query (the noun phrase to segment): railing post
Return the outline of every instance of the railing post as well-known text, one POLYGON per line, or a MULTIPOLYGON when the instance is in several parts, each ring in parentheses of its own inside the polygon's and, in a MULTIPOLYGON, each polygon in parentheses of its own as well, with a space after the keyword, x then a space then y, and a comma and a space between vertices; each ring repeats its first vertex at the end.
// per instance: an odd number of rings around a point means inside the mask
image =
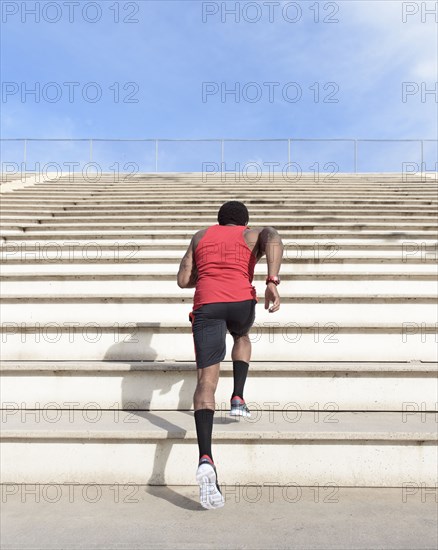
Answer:
POLYGON ((155 172, 158 173, 158 140, 155 140, 155 172))
POLYGON ((92 162, 93 160, 93 141, 91 138, 89 141, 89 161, 92 162))
POLYGON ((354 173, 357 174, 357 139, 355 139, 354 142, 354 173))

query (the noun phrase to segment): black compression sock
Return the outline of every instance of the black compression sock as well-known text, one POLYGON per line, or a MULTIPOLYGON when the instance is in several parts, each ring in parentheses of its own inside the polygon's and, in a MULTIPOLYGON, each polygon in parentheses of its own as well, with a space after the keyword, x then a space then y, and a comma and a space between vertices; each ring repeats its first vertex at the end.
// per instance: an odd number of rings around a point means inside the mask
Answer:
POLYGON ((233 391, 232 398, 237 396, 243 399, 243 395, 244 387, 246 381, 249 365, 249 363, 239 360, 234 360, 233 363, 233 369, 234 387, 233 391))
POLYGON ((208 409, 201 409, 194 412, 199 451, 199 458, 206 454, 213 460, 211 448, 212 433, 213 423, 214 410, 208 409))

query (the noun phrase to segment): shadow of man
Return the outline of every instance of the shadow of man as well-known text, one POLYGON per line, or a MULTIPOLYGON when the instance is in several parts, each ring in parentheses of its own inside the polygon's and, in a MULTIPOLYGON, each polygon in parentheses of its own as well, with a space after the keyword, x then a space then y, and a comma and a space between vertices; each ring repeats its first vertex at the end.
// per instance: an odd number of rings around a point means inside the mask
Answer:
POLYGON ((166 437, 156 440, 156 445, 153 464, 145 489, 149 494, 166 500, 176 506, 190 510, 204 510, 199 503, 178 493, 166 485, 166 467, 175 442, 183 441, 187 430, 152 411, 185 411, 190 414, 196 382, 196 367, 194 363, 176 363, 172 361, 156 361, 158 354, 151 344, 153 340, 153 332, 149 330, 141 330, 143 325, 137 324, 133 332, 109 348, 105 355, 105 360, 122 361, 130 366, 129 371, 122 375, 121 392, 121 409, 142 418, 166 432, 166 437))

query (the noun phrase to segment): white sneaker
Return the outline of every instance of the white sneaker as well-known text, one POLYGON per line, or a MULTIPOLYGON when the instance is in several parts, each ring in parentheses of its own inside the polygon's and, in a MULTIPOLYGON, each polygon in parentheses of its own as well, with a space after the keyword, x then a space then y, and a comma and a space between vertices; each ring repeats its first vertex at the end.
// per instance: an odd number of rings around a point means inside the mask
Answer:
POLYGON ((218 485, 217 478, 216 468, 209 458, 201 457, 196 474, 196 479, 200 489, 200 502, 203 507, 207 509, 213 509, 222 507, 225 504, 223 496, 218 485))

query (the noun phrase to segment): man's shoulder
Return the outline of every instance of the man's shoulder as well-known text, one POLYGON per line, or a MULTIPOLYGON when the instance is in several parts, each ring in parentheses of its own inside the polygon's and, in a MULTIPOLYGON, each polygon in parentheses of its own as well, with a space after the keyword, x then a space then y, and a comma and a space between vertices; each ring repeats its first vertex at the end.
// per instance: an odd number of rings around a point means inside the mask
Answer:
POLYGON ((206 228, 198 230, 194 235, 193 234, 192 241, 195 248, 201 239, 205 234, 209 228, 208 227, 206 228))
POLYGON ((197 237, 202 236, 206 233, 209 228, 210 230, 210 227, 206 227, 206 228, 201 229, 194 233, 193 238, 197 237))
POLYGON ((254 235, 258 237, 263 234, 263 236, 267 235, 276 234, 278 233, 276 229, 272 226, 262 226, 264 227, 251 228, 252 232, 253 231, 252 235, 254 235))
POLYGON ((246 229, 244 233, 246 237, 247 236, 248 236, 257 238, 260 234, 265 228, 263 227, 253 227, 251 226, 246 229))
POLYGON ((259 236, 263 228, 251 227, 249 227, 243 232, 243 236, 246 243, 250 248, 253 252, 257 253, 257 245, 259 240, 259 236))
POLYGON ((263 237, 265 230, 270 230, 274 228, 269 227, 265 226, 263 227, 249 227, 244 233, 244 237, 247 244, 250 248, 258 254, 258 250, 260 245, 260 242, 263 237))

